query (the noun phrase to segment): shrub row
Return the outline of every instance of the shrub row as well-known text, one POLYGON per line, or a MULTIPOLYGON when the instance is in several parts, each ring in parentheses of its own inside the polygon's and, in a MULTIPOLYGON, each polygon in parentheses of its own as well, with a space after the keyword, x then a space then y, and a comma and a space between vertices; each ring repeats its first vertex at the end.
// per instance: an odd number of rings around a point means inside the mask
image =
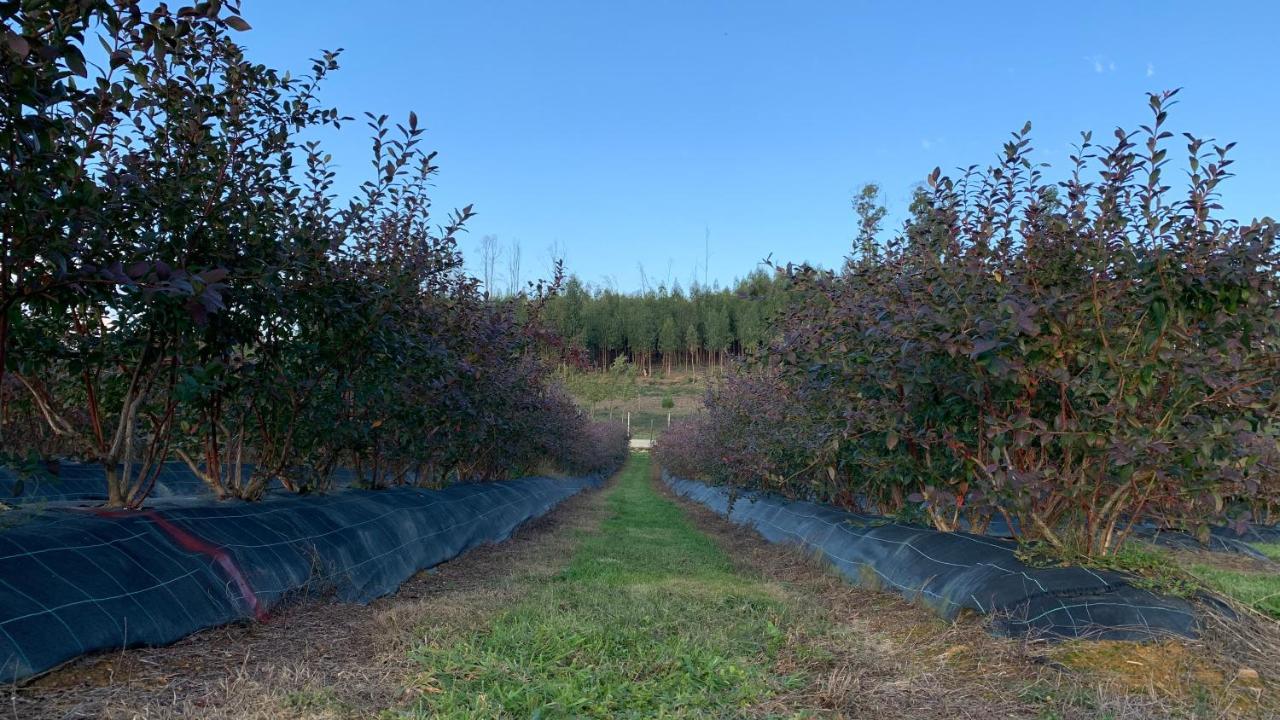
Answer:
POLYGON ((353 466, 376 484, 513 476, 549 462, 579 473, 615 465, 625 443, 618 430, 595 428, 552 381, 542 355, 541 307, 555 287, 532 285, 527 296, 496 302, 464 271, 456 239, 473 213, 469 207, 438 220, 426 194, 436 168, 414 113, 402 125, 368 114, 372 145, 369 179, 342 202, 330 157, 314 138, 352 120, 318 101, 319 86, 337 67, 337 53, 325 53, 295 77, 247 60, 232 34, 249 28, 236 2, 205 2, 171 11, 163 2, 146 12, 134 1, 0 3, 6 41, 0 45, 0 437, 6 461, 32 468, 58 455, 100 462, 107 473, 110 505, 135 507, 144 500, 164 459, 177 456, 199 471, 219 496, 258 497, 273 478, 293 490, 322 489, 335 466, 353 466))
POLYGON ((955 180, 935 170, 916 198, 904 229, 886 242, 866 243, 838 273, 788 266, 793 300, 775 319, 775 340, 709 394, 707 416, 682 424, 659 441, 660 460, 674 473, 884 512, 915 514, 941 529, 982 528, 995 517, 1003 518, 1019 536, 1087 555, 1113 551, 1141 517, 1204 534, 1214 522, 1268 521, 1279 495, 1280 309, 1277 292, 1277 224, 1268 218, 1243 224, 1220 216, 1219 184, 1230 175, 1229 149, 1186 134, 1186 190, 1167 185, 1170 93, 1150 96, 1152 120, 1135 132, 1120 130, 1103 146, 1084 134, 1065 180, 1049 184, 1030 155, 1029 126, 1014 134, 992 168, 968 168, 955 180))

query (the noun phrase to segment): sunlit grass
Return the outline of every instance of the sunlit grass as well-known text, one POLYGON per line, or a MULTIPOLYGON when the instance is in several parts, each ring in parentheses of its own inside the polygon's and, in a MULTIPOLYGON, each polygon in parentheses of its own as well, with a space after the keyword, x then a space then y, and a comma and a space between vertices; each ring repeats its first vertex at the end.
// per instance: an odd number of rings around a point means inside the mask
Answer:
POLYGON ((600 534, 587 538, 563 573, 499 615, 487 628, 416 649, 415 656, 422 668, 419 686, 425 695, 415 710, 416 717, 727 717, 800 679, 771 673, 772 658, 784 641, 790 612, 784 600, 766 584, 736 574, 724 553, 705 535, 693 528, 675 505, 657 495, 648 482, 648 458, 636 456, 631 461, 609 499, 614 515, 604 523, 600 534))
POLYGON ((1251 546, 1273 560, 1280 561, 1280 543, 1251 543, 1251 546))
POLYGON ((1188 572, 1202 582, 1210 589, 1235 599, 1273 617, 1280 618, 1280 573, 1261 571, 1245 571, 1228 569, 1202 564, 1192 564, 1187 567, 1188 572))

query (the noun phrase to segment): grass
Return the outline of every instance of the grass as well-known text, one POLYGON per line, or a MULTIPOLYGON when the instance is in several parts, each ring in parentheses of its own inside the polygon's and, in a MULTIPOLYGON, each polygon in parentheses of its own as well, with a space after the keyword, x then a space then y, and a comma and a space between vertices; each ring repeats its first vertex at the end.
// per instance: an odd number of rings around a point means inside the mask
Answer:
POLYGON ((711 539, 693 527, 674 504, 656 494, 648 480, 648 457, 635 456, 608 497, 612 515, 597 534, 585 540, 564 572, 497 616, 489 626, 417 648, 415 658, 422 667, 423 698, 414 711, 416 717, 467 718, 510 717, 726 717, 804 679, 770 670, 792 622, 790 606, 770 585, 738 575, 727 557, 711 539))
MULTIPOLYGON (((1233 599, 1274 618, 1280 619, 1280 574, 1272 563, 1200 552, 1180 552, 1136 541, 1128 543, 1114 555, 1091 558, 1073 558, 1064 564, 1061 557, 1042 546, 1031 545, 1021 550, 1020 558, 1034 565, 1081 564, 1091 567, 1128 573, 1134 576, 1133 585, 1159 594, 1192 598, 1205 589, 1233 599)), ((1253 546, 1273 560, 1280 559, 1280 544, 1259 543, 1253 546)))
POLYGON ((1265 555, 1271 560, 1280 561, 1280 543, 1251 543, 1253 547, 1265 555))
POLYGON ((281 704, 287 709, 306 714, 318 714, 328 710, 333 710, 340 713, 346 711, 347 707, 338 697, 335 691, 331 687, 322 689, 310 689, 291 691, 286 694, 281 704))
MULTIPOLYGON (((1280 619, 1280 573, 1272 563, 1203 552, 1181 552, 1137 544, 1124 547, 1119 555, 1107 560, 1117 563, 1114 569, 1135 573, 1140 579, 1135 584, 1155 592, 1191 598, 1202 588, 1233 599, 1273 618, 1280 619)), ((1273 560, 1280 559, 1280 544, 1257 543, 1253 546, 1273 560)))
POLYGON ((675 420, 700 411, 709 379, 705 371, 692 372, 678 371, 668 374, 656 367, 650 377, 635 373, 622 376, 594 371, 584 373, 575 371, 567 380, 567 385, 581 406, 597 418, 612 418, 623 422, 630 411, 633 437, 654 439, 666 429, 669 419, 675 420))
MULTIPOLYGON (((1280 568, 1264 561, 1254 562, 1241 561, 1236 563, 1183 562, 1183 566, 1186 571, 1209 589, 1232 598, 1273 618, 1280 619, 1280 568)), ((1273 561, 1280 561, 1280 543, 1253 543, 1252 546, 1273 561)))
MULTIPOLYGON (((419 629, 423 642, 411 652, 418 671, 395 718, 636 718, 843 717, 856 708, 889 715, 949 718, 965 715, 1038 718, 1264 717, 1257 689, 1232 679, 1239 663, 1209 662, 1199 645, 1078 642, 1042 647, 1030 665, 1017 644, 989 637, 978 624, 948 624, 902 600, 856 588, 773 549, 746 562, 759 543, 718 519, 698 521, 656 491, 649 480, 649 457, 635 454, 604 501, 610 514, 597 533, 584 533, 563 568, 523 585, 517 602, 477 612, 466 624, 431 623, 419 629), (767 573, 748 569, 759 561, 767 563, 767 573)), ((1113 562, 1164 591, 1175 590, 1170 580, 1191 581, 1162 550, 1133 547, 1113 562)))
POLYGON ((635 458, 608 500, 615 515, 605 522, 599 535, 586 541, 561 576, 496 619, 490 628, 449 644, 420 648, 417 659, 438 679, 440 692, 430 694, 419 714, 432 717, 543 716, 700 716, 749 704, 770 691, 770 679, 760 665, 772 643, 759 644, 760 637, 780 640, 785 607, 769 591, 734 574, 727 557, 706 537, 688 524, 675 506, 657 496, 647 482, 647 458, 635 458))
MULTIPOLYGON (((1256 613, 1206 629, 1200 641, 1144 644, 1079 641, 1050 645, 991 637, 976 617, 949 623, 900 597, 855 587, 802 552, 769 543, 696 504, 672 502, 645 481, 646 458, 634 457, 619 483, 605 492, 583 493, 505 543, 481 548, 410 581, 395 595, 362 608, 319 601, 282 608, 272 623, 221 629, 169 647, 130 650, 75 664, 11 692, 9 717, 194 717, 229 720, 397 718, 597 717, 912 718, 943 720, 971 717, 1143 720, 1154 717, 1209 718, 1280 717, 1275 679, 1280 677, 1280 625, 1256 613)), ((1143 556, 1124 561, 1132 566, 1155 564, 1143 556)), ((1226 569, 1255 568, 1238 557, 1226 569)))
POLYGON ((1200 563, 1186 565, 1187 571, 1211 590, 1235 599, 1274 618, 1280 619, 1280 573, 1265 571, 1252 571, 1228 569, 1200 563))
POLYGON ((1032 717, 1044 718, 1253 717, 1234 710, 1242 701, 1214 690, 1208 706, 1228 712, 1200 712, 1192 692, 1226 683, 1220 675, 1205 674, 1195 653, 1179 645, 1108 644, 1053 649, 1055 658, 1028 662, 1018 643, 990 637, 978 623, 947 623, 899 598, 853 587, 794 551, 779 551, 716 518, 692 521, 710 511, 684 510, 658 493, 649 480, 649 457, 635 454, 604 501, 609 513, 597 533, 584 532, 563 568, 520 584, 515 603, 477 609, 466 622, 430 620, 417 631, 423 641, 410 653, 416 668, 405 696, 413 699, 384 715, 401 718, 601 718, 1032 717), (1065 675, 1049 665, 1074 669, 1065 675))

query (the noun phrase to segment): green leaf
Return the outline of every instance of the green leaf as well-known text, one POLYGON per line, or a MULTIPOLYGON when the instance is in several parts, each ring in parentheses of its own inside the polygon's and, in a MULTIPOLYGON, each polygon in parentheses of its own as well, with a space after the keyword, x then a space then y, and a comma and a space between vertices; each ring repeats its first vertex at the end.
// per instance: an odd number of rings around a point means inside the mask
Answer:
POLYGON ((65 52, 64 59, 68 69, 76 75, 82 77, 87 77, 87 71, 84 58, 78 48, 72 47, 68 47, 65 52))

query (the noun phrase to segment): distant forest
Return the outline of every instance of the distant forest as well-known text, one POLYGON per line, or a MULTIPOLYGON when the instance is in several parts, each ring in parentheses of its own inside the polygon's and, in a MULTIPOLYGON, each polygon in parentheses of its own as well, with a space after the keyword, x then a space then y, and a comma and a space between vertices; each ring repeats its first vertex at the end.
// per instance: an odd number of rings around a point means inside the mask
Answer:
MULTIPOLYGON (((729 357, 749 351, 769 342, 773 319, 786 303, 790 293, 789 275, 760 268, 726 289, 693 283, 686 292, 678 283, 639 293, 622 293, 606 288, 594 288, 572 275, 559 293, 546 299, 545 319, 564 341, 565 359, 588 368, 605 370, 622 357, 648 376, 657 368, 666 373, 723 366, 729 357)), ((851 198, 851 207, 857 217, 858 231, 846 263, 874 261, 879 252, 876 239, 886 214, 878 185, 866 184, 851 198)), ((482 238, 482 260, 486 287, 494 287, 496 261, 501 253, 495 237, 482 238)), ((512 243, 509 265, 513 277, 518 277, 520 258, 519 244, 512 243)), ((910 209, 915 214, 928 210, 927 199, 918 191, 910 209)), ((511 294, 518 288, 518 282, 511 285, 511 294)))
POLYGON ((619 358, 626 358, 645 374, 721 366, 729 357, 762 344, 767 338, 768 320, 783 301, 787 281, 770 271, 757 270, 730 288, 692 286, 686 290, 677 284, 640 293, 628 294, 584 284, 578 277, 569 277, 560 293, 549 299, 544 312, 548 323, 565 340, 567 356, 592 369, 606 369, 619 358))

